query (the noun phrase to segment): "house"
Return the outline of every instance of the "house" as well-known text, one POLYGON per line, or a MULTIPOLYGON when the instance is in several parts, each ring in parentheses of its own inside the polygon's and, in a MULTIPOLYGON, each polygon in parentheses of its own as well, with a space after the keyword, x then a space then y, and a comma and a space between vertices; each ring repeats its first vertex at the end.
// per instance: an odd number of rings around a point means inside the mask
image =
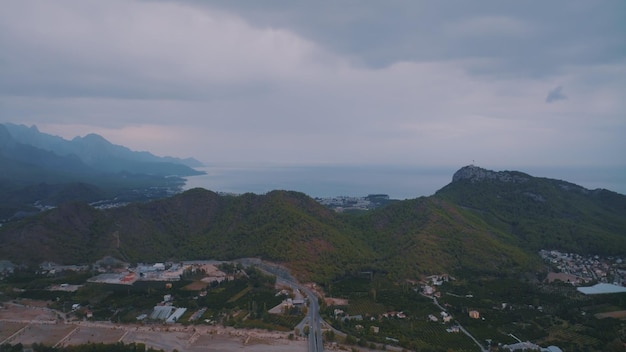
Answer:
POLYGON ((431 295, 435 292, 434 291, 433 287, 429 286, 430 285, 425 285, 423 288, 423 293, 426 295, 431 295))
POLYGON ((372 326, 371 325, 370 330, 373 334, 378 334, 380 330, 381 329, 377 326, 372 326))
POLYGON ((471 310, 470 312, 469 310, 469 317, 473 319, 478 319, 480 318, 480 314, 479 312, 475 310, 471 310))
POLYGON ((460 331, 459 327, 457 326, 451 326, 451 327, 446 329, 447 332, 452 333, 459 333, 460 331))
POLYGON ((451 315, 444 311, 441 311, 440 314, 444 323, 446 323, 450 322, 452 318, 451 315))

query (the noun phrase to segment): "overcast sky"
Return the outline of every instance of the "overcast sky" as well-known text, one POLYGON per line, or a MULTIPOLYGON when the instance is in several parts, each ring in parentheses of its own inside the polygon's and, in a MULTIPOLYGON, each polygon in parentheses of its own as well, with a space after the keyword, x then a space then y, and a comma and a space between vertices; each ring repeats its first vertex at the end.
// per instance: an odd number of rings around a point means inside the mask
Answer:
POLYGON ((463 166, 473 162, 484 167, 522 169, 527 166, 626 166, 626 1, 464 1, 349 1, 114 1, 56 1, 6 0, 0 12, 0 121, 39 126, 40 131, 69 138, 94 132, 117 144, 162 155, 196 158, 207 163, 242 162, 292 164, 392 164, 428 166, 463 166))

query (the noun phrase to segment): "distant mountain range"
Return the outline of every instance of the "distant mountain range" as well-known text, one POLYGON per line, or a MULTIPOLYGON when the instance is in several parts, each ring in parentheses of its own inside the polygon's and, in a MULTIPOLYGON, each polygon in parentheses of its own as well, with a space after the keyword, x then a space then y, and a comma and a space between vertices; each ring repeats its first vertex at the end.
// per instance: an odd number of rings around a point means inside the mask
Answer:
POLYGON ((70 202, 36 216, 9 223, 0 228, 0 258, 19 263, 37 264, 47 260, 62 263, 88 263, 109 255, 132 262, 196 259, 230 259, 242 257, 258 257, 287 265, 301 278, 320 282, 366 270, 382 271, 399 279, 444 272, 462 275, 470 273, 494 276, 531 275, 543 269, 537 252, 541 249, 555 249, 583 254, 624 255, 626 248, 626 196, 606 190, 590 190, 564 181, 535 177, 516 171, 492 171, 468 165, 455 173, 452 182, 432 196, 394 202, 384 207, 359 214, 335 213, 304 194, 290 191, 274 191, 264 195, 221 196, 205 189, 194 189, 164 199, 105 210, 97 210, 82 202, 70 202))
MULTIPOLYGON (((74 162, 78 159, 83 164, 96 171, 108 173, 116 173, 121 172, 185 176, 196 175, 199 173, 191 168, 204 166, 198 160, 191 158, 184 159, 169 157, 159 157, 147 152, 141 152, 133 151, 126 147, 112 144, 101 136, 97 134, 89 134, 83 137, 76 137, 71 140, 67 140, 60 137, 40 132, 35 125, 30 127, 7 123, 0 126, 0 136, 4 142, 2 146, 12 145, 14 152, 26 146, 53 153, 56 157, 68 158, 74 162)), ((12 158, 26 162, 33 162, 31 155, 13 154, 12 158)))
POLYGON ((155 156, 147 152, 136 152, 122 146, 112 144, 99 135, 93 134, 68 140, 40 132, 35 126, 30 127, 6 123, 0 125, 0 210, 0 219, 9 217, 20 211, 34 211, 31 205, 35 202, 46 205, 54 205, 66 200, 76 200, 93 201, 125 194, 134 189, 150 187, 168 187, 183 182, 170 176, 181 177, 202 174, 192 168, 202 165, 197 160, 155 156))

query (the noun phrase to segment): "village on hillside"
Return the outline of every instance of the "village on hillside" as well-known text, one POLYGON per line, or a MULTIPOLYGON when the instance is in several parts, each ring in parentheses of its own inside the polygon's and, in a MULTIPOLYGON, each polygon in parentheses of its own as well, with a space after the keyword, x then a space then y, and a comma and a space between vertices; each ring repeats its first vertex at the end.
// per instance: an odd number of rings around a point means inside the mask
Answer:
POLYGON ((577 286, 586 285, 593 283, 600 283, 611 284, 617 286, 623 286, 626 282, 626 264, 623 258, 613 257, 602 257, 597 255, 591 256, 583 256, 578 254, 562 252, 555 250, 541 250, 540 255, 545 262, 549 264, 554 271, 549 273, 547 277, 548 282, 553 282, 557 280, 577 286))

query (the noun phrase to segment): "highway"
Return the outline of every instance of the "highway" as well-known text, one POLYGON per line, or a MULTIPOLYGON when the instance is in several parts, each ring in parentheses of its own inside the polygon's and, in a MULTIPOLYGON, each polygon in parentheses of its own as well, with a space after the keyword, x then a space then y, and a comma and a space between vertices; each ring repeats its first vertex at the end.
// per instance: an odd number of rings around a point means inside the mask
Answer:
POLYGON ((319 312, 320 307, 317 296, 309 289, 291 280, 284 278, 280 278, 280 283, 289 286, 293 289, 302 292, 307 297, 308 307, 308 313, 296 327, 302 334, 305 326, 308 326, 308 352, 321 352, 324 350, 323 345, 321 323, 321 318, 319 312))
POLYGON ((260 269, 276 276, 278 281, 282 284, 290 286, 294 290, 299 290, 306 295, 308 303, 308 312, 306 317, 298 324, 297 328, 303 333, 304 327, 308 323, 309 329, 308 342, 309 340, 308 348, 309 352, 324 352, 321 325, 321 318, 319 312, 319 305, 318 298, 311 290, 304 286, 299 284, 289 273, 286 269, 278 265, 273 265, 259 260, 255 258, 243 258, 236 261, 246 265, 255 265, 260 269))
POLYGON ((305 287, 300 287, 300 291, 304 292, 308 299, 309 304, 308 307, 309 333, 308 337, 309 339, 309 352, 323 352, 323 346, 321 324, 321 319, 319 313, 319 304, 317 296, 311 291, 305 287))

